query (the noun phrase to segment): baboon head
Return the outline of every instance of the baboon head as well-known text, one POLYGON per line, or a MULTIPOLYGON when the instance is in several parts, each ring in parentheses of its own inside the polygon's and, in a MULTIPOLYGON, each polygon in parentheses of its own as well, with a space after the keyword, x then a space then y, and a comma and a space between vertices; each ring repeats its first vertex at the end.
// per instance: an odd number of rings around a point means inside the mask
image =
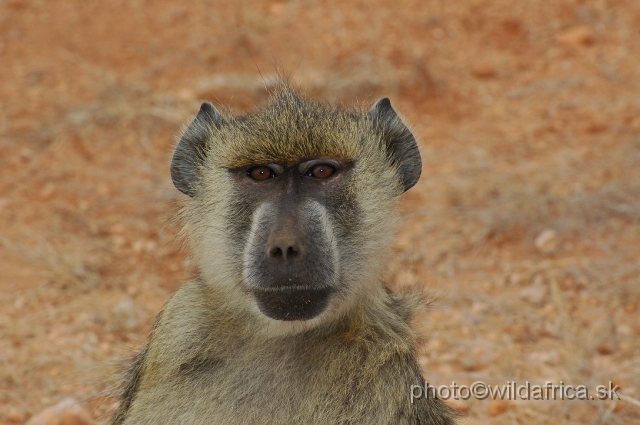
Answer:
POLYGON ((171 166, 171 176, 176 187, 187 195, 182 212, 186 234, 205 282, 223 289, 234 306, 271 321, 291 321, 317 323, 346 309, 378 290, 383 263, 391 249, 394 225, 397 221, 397 200, 400 194, 415 185, 421 173, 421 160, 415 139, 385 98, 377 102, 369 112, 344 111, 306 100, 283 83, 273 94, 265 107, 256 113, 240 117, 223 116, 209 103, 203 103, 197 116, 185 131, 176 149, 171 166))

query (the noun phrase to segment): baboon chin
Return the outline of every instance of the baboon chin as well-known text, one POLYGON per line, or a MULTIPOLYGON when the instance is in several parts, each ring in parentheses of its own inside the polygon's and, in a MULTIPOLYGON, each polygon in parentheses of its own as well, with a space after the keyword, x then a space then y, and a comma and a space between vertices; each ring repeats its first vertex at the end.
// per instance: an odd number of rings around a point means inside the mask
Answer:
POLYGON ((265 105, 255 113, 238 117, 223 115, 207 101, 184 132, 174 154, 170 169, 173 183, 185 195, 179 215, 185 237, 198 269, 198 277, 178 291, 166 305, 154 326, 148 346, 135 358, 113 424, 350 424, 453 424, 451 410, 436 398, 411 399, 410 387, 425 384, 415 358, 416 337, 409 325, 414 302, 406 296, 390 293, 382 279, 399 219, 398 202, 401 194, 416 184, 421 174, 421 157, 414 137, 385 97, 365 113, 359 110, 343 110, 307 100, 282 80, 265 105))

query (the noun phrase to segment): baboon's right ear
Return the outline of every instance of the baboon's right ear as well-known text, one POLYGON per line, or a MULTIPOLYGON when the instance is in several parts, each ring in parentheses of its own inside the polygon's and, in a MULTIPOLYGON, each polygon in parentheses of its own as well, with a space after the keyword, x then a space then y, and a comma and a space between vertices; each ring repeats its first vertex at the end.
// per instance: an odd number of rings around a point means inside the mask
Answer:
POLYGON ((403 184, 403 190, 406 191, 415 185, 418 181, 421 174, 422 164, 419 150, 415 138, 407 127, 398 116, 392 107, 389 98, 383 98, 376 103, 368 113, 366 117, 383 131, 388 147, 398 167, 399 174, 403 184))
POLYGON ((184 133, 174 153, 170 169, 173 182, 176 188, 192 198, 195 194, 195 185, 199 179, 199 168, 202 164, 206 155, 206 145, 207 141, 210 136, 212 126, 219 128, 222 124, 223 119, 221 115, 215 107, 209 102, 204 102, 201 106, 199 113, 184 133))

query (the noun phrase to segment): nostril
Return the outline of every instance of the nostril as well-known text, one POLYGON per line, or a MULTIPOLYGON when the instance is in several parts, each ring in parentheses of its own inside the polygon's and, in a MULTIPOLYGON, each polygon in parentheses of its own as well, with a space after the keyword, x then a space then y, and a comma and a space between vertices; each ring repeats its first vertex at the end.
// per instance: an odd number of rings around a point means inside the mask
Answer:
POLYGON ((285 260, 285 261, 297 258, 300 254, 300 249, 295 246, 289 246, 284 249, 278 246, 274 246, 268 251, 271 258, 281 260, 285 260))
POLYGON ((270 234, 263 252, 264 252, 265 257, 276 264, 301 261, 305 255, 305 245, 301 235, 287 231, 281 230, 277 231, 274 231, 270 234))

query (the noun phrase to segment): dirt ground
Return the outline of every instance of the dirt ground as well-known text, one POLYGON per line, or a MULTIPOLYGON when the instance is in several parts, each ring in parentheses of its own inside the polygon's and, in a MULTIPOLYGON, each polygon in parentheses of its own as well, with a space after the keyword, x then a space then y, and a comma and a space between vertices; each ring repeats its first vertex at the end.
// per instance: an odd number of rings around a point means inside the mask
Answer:
POLYGON ((420 183, 405 196, 406 217, 387 276, 394 287, 418 283, 434 293, 434 304, 415 324, 425 338, 419 358, 429 383, 469 385, 473 382, 585 385, 593 396, 598 385, 618 384, 621 400, 462 400, 449 402, 464 415, 463 424, 527 424, 531 423, 640 424, 640 2, 633 0, 427 1, 219 1, 113 0, 109 2, 22 0, 0 0, 0 361, 0 424, 21 423, 69 396, 75 398, 97 423, 105 421, 117 402, 111 395, 121 363, 143 345, 155 316, 169 296, 190 277, 189 261, 176 238, 177 227, 170 221, 180 194, 171 184, 168 165, 181 125, 191 120, 204 98, 246 113, 265 97, 265 87, 280 68, 317 100, 368 106, 385 94, 410 123, 420 142, 425 167, 420 183))

